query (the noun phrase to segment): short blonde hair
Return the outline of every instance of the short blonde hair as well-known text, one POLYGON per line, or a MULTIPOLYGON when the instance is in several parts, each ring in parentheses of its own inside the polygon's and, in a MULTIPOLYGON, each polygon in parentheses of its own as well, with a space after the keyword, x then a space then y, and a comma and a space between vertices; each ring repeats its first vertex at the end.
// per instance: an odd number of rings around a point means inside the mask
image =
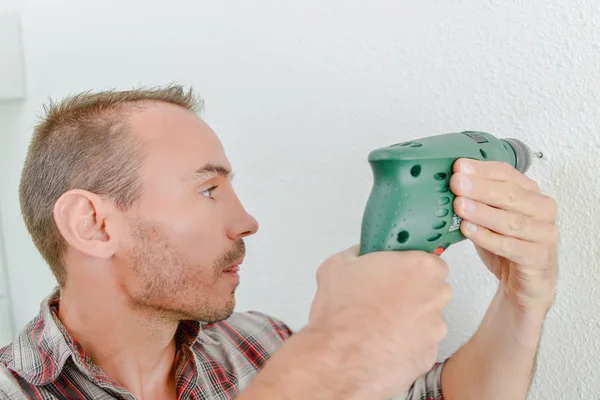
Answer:
POLYGON ((150 102, 160 102, 173 104, 197 113, 201 112, 203 104, 190 90, 186 91, 178 84, 165 87, 119 91, 86 92, 70 96, 57 103, 51 101, 44 109, 45 115, 35 127, 22 172, 19 190, 19 198, 24 221, 36 247, 49 265, 60 286, 64 286, 66 279, 64 256, 67 246, 54 221, 53 211, 56 201, 66 192, 73 189, 82 189, 112 199, 119 208, 125 210, 133 205, 142 195, 142 186, 138 178, 138 171, 143 160, 142 145, 130 131, 128 124, 128 114, 150 102))

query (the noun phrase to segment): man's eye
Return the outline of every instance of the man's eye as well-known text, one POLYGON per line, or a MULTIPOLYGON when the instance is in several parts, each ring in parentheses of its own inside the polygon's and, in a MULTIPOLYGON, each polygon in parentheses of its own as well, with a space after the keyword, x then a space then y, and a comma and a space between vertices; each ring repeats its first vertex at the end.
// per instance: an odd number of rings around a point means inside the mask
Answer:
POLYGON ((202 194, 209 198, 213 198, 211 196, 212 192, 219 186, 213 186, 209 188, 202 192, 202 194))

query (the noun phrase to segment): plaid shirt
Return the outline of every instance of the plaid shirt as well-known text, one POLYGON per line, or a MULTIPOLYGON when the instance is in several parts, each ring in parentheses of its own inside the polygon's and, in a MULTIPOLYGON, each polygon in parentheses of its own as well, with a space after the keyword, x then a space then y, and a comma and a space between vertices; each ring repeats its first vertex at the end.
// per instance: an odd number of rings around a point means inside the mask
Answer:
MULTIPOLYGON (((40 314, 24 328, 14 342, 0 350, 0 399, 119 399, 134 400, 134 396, 107 376, 86 354, 83 348, 66 330, 57 317, 59 294, 57 289, 42 304, 40 314)), ((175 359, 178 399, 206 399, 223 400, 235 398, 250 382, 269 358, 292 334, 291 330, 281 321, 260 313, 250 312, 246 313, 235 313, 225 321, 208 324, 190 321, 182 322, 176 334, 178 346, 175 359)), ((406 398, 410 400, 442 400, 440 380, 442 364, 437 364, 430 372, 415 383, 406 398)))

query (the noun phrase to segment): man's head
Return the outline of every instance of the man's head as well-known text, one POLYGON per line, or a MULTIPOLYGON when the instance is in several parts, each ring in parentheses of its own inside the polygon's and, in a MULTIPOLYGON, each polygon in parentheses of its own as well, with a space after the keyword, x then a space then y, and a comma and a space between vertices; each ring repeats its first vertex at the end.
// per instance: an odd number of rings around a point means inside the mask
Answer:
POLYGON ((25 222, 34 242, 63 288, 94 276, 117 287, 134 307, 159 312, 173 318, 212 321, 228 318, 235 304, 233 293, 239 281, 235 269, 245 255, 243 237, 257 232, 257 222, 244 210, 231 185, 231 167, 218 137, 197 114, 202 104, 189 92, 184 92, 181 87, 172 86, 161 89, 84 93, 50 105, 43 120, 36 127, 24 167, 20 187, 20 201, 25 222))

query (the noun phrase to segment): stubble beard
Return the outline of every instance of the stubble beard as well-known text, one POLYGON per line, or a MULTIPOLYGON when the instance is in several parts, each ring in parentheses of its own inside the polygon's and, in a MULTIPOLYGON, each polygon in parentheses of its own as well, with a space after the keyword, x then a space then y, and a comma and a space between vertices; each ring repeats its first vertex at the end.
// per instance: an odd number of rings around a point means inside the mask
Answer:
POLYGON ((203 281, 205 288, 211 289, 219 282, 226 268, 245 256, 245 244, 241 239, 230 249, 221 254, 208 271, 204 266, 191 264, 170 240, 155 227, 137 219, 132 224, 133 237, 135 244, 130 256, 132 263, 131 274, 137 283, 130 295, 132 308, 151 317, 175 321, 192 320, 210 323, 224 320, 230 317, 236 307, 235 294, 238 284, 232 289, 230 297, 225 301, 205 295, 202 288, 190 287, 190 282, 203 281))

